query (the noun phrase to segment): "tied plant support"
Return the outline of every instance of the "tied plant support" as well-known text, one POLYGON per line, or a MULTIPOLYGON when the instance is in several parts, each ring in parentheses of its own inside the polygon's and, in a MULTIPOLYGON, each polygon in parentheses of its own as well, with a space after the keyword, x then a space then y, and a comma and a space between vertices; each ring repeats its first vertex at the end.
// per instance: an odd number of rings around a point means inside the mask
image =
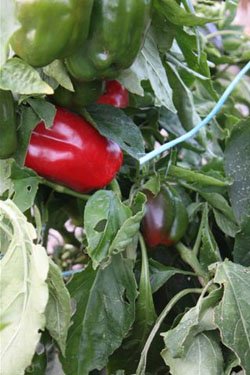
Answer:
POLYGON ((250 60, 240 71, 224 92, 210 113, 196 126, 185 134, 171 141, 164 144, 157 149, 150 152, 139 159, 140 166, 160 155, 164 152, 181 143, 195 136, 198 131, 209 123, 214 117, 221 109, 223 105, 239 82, 250 69, 250 60))

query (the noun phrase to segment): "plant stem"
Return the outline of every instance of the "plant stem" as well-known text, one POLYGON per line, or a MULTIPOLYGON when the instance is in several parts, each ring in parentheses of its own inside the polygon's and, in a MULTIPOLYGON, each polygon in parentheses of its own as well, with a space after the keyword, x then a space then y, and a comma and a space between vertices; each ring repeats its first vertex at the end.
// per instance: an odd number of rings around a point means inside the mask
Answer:
POLYGON ((192 183, 199 183, 205 186, 213 186, 224 187, 229 185, 228 181, 223 181, 207 175, 193 171, 189 169, 173 165, 171 165, 168 172, 170 176, 180 178, 192 183))
POLYGON ((147 357, 147 354, 149 350, 151 344, 153 340, 163 321, 174 305, 182 298, 188 294, 193 293, 202 293, 203 289, 195 288, 188 288, 190 289, 185 289, 181 291, 172 298, 163 310, 157 319, 155 324, 148 338, 142 351, 140 361, 137 368, 136 373, 136 375, 144 375, 145 373, 147 357))
POLYGON ((193 251, 192 249, 193 254, 197 257, 198 255, 201 242, 202 232, 203 226, 203 222, 201 221, 198 232, 195 243, 193 247, 193 251))
POLYGON ((70 195, 74 197, 79 198, 83 200, 88 200, 90 196, 91 195, 85 194, 83 194, 75 191, 64 186, 59 185, 50 181, 43 179, 40 181, 45 185, 49 186, 50 187, 57 192, 70 195))
POLYGON ((213 38, 217 36, 224 35, 242 35, 242 32, 241 31, 233 30, 220 30, 213 32, 207 35, 206 38, 208 40, 213 38))

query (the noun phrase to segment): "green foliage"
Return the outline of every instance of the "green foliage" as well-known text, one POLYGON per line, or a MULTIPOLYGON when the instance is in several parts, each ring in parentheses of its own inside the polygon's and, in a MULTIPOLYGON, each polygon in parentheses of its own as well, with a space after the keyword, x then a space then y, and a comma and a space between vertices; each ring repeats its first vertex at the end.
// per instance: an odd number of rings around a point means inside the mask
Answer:
MULTIPOLYGON (((232 24, 239 1, 222 1, 197 0, 194 13, 188 0, 153 0, 150 25, 143 44, 132 66, 120 72, 118 79, 129 91, 129 107, 124 109, 93 103, 86 107, 82 106, 78 113, 94 126, 102 136, 110 139, 122 148, 124 159, 122 167, 112 182, 102 189, 84 194, 46 180, 24 165, 32 131, 42 120, 48 128, 52 127, 56 111, 51 98, 58 85, 72 93, 74 88, 64 60, 58 59, 37 70, 12 52, 8 41, 19 26, 13 1, 3 1, 3 11, 0 16, 1 41, 0 58, 0 90, 11 90, 14 98, 17 130, 17 149, 11 158, 0 160, 0 246, 1 288, 0 335, 3 375, 29 374, 66 375, 104 374, 111 375, 177 375, 202 373, 206 375, 237 375, 250 373, 250 308, 249 304, 250 228, 250 122, 249 71, 209 125, 193 137, 142 166, 138 165, 140 158, 163 143, 173 140, 191 130, 209 113, 237 73, 250 58, 250 40, 241 27, 232 24), (147 206, 146 189, 157 195, 165 184, 176 190, 188 212, 188 226, 181 241, 169 247, 160 245, 153 248, 145 246, 141 225, 147 206)), ((88 163, 95 169, 90 152, 88 163)))

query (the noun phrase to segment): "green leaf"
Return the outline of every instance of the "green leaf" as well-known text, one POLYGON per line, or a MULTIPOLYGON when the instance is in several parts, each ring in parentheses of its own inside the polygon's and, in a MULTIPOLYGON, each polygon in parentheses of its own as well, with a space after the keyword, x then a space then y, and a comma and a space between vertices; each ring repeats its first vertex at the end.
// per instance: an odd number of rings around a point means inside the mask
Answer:
POLYGON ((173 276, 177 274, 190 275, 190 272, 185 271, 170 266, 166 266, 161 263, 160 263, 153 259, 150 259, 149 261, 150 281, 153 294, 154 293, 158 290, 173 276))
POLYGON ((91 117, 90 121, 94 124, 101 134, 109 139, 110 139, 119 144, 121 148, 134 158, 138 159, 145 153, 144 149, 143 138, 139 129, 134 123, 122 110, 106 105, 102 105, 92 105, 87 108, 89 113, 91 117))
POLYGON ((139 285, 139 296, 136 302, 136 317, 134 330, 133 339, 137 341, 136 346, 143 348, 143 344, 145 341, 156 318, 156 314, 152 295, 152 291, 150 281, 149 265, 148 260, 146 248, 142 236, 140 240, 141 248, 142 260, 140 280, 139 285))
POLYGON ((249 297, 250 281, 250 269, 233 263, 226 259, 224 262, 216 265, 211 269, 215 272, 214 282, 223 286, 224 290, 223 298, 219 304, 215 309, 215 322, 220 330, 222 342, 225 346, 229 347, 237 356, 240 360, 240 364, 244 369, 246 374, 250 373, 250 320, 250 301, 249 297))
POLYGON ((233 221, 231 222, 235 224, 237 223, 235 218, 234 213, 231 207, 228 203, 226 199, 220 194, 216 193, 205 193, 203 192, 199 194, 214 208, 222 213, 228 220, 233 221))
POLYGON ((13 202, 17 205, 19 209, 23 212, 30 208, 33 204, 37 193, 38 187, 40 180, 36 173, 30 169, 26 168, 20 168, 14 161, 11 170, 11 176, 10 176, 12 184, 12 190, 14 191, 13 202))
POLYGON ((82 272, 74 276, 72 280, 68 285, 71 296, 76 302, 76 312, 73 317, 73 325, 70 327, 67 341, 66 354, 66 358, 62 360, 64 370, 66 375, 78 375, 87 374, 92 370, 96 369, 100 370, 107 364, 108 358, 120 345, 133 323, 135 316, 135 299, 137 295, 136 289, 136 285, 131 262, 122 258, 120 253, 112 258, 112 262, 107 268, 94 271, 90 265, 82 272))
POLYGON ((140 357, 140 353, 146 340, 152 326, 156 318, 156 316, 149 277, 149 271, 147 253, 145 245, 142 237, 140 237, 140 241, 142 258, 140 279, 139 286, 139 295, 136 304, 135 322, 132 328, 120 347, 113 355, 110 359, 108 367, 112 374, 118 369, 125 369, 127 373, 134 373, 140 357), (129 363, 127 360, 129 357, 129 363))
POLYGON ((18 148, 15 154, 15 159, 20 166, 23 166, 24 164, 25 159, 29 142, 30 140, 32 130, 34 129, 39 122, 39 118, 37 114, 29 107, 28 108, 23 106, 21 108, 21 114, 20 123, 18 127, 17 133, 18 141, 18 148))
POLYGON ((142 190, 148 190, 152 192, 155 195, 159 193, 161 186, 160 175, 158 174, 152 177, 142 186, 142 190))
POLYGON ((49 270, 47 282, 49 287, 49 298, 45 313, 46 317, 46 327, 53 339, 55 339, 60 348, 63 355, 65 355, 66 341, 68 330, 70 325, 71 313, 70 296, 68 291, 63 281, 60 269, 51 259, 49 265, 49 270))
POLYGON ((44 67, 43 68, 43 72, 48 76, 52 78, 56 81, 57 81, 59 85, 70 91, 74 92, 74 88, 69 76, 69 75, 62 61, 60 60, 54 60, 52 63, 44 67))
MULTIPOLYGON (((222 289, 215 289, 206 297, 201 297, 196 305, 184 314, 182 318, 176 327, 166 332, 161 334, 164 338, 165 345, 164 354, 164 358, 169 351, 169 358, 184 357, 187 355, 189 348, 193 341, 196 335, 205 331, 215 330, 216 326, 213 321, 214 309, 218 302, 221 298, 222 294, 222 289)), ((196 373, 194 370, 194 374, 196 373)))
POLYGON ((145 196, 140 193, 136 196, 135 201, 136 211, 134 215, 129 207, 123 204, 115 193, 111 191, 104 191, 100 190, 90 197, 86 205, 84 215, 85 230, 88 243, 87 251, 93 262, 94 269, 100 265, 104 266, 108 264, 112 255, 123 251, 132 241, 134 237, 139 231, 140 222, 144 213, 145 200, 145 196))
POLYGON ((15 93, 22 94, 30 95, 39 94, 53 94, 53 89, 45 82, 41 78, 38 72, 32 67, 24 61, 19 58, 15 57, 10 59, 4 64, 0 70, 0 88, 4 90, 10 90, 15 93))
POLYGON ((33 357, 31 365, 26 369, 25 374, 26 375, 43 375, 46 373, 47 363, 47 359, 45 351, 45 349, 41 354, 35 353, 34 357, 33 357))
POLYGON ((207 23, 207 22, 211 22, 215 20, 214 19, 202 17, 199 17, 194 14, 186 12, 178 3, 176 0, 158 0, 154 1, 154 6, 157 11, 163 15, 171 22, 176 25, 185 26, 201 26, 207 23))
POLYGON ((9 40, 12 35, 19 27, 19 23, 16 18, 15 15, 15 1, 13 0, 1 0, 0 24, 0 67, 2 67, 6 61, 8 56, 9 48, 9 40))
POLYGON ((216 222, 219 228, 227 235, 234 238, 239 230, 240 230, 238 226, 234 222, 230 220, 218 210, 214 209, 213 211, 215 219, 216 222))
POLYGON ((200 249, 199 260, 204 269, 207 269, 209 265, 213 263, 221 260, 219 249, 212 232, 209 225, 209 212, 207 204, 205 204, 204 209, 202 214, 201 227, 201 245, 200 249))
POLYGON ((110 247, 109 252, 114 253, 120 252, 124 250, 131 243, 133 239, 139 232, 140 224, 145 212, 145 208, 146 198, 144 194, 138 193, 135 197, 132 206, 133 215, 126 220, 122 225, 118 231, 110 247))
POLYGON ((174 65, 170 63, 166 63, 166 68, 168 79, 173 91, 173 98, 174 104, 177 110, 178 116, 184 129, 187 131, 191 130, 194 127, 201 121, 200 117, 197 112, 194 103, 193 96, 191 92, 185 84, 174 65))
POLYGON ((144 80, 149 80, 151 86, 154 92, 155 98, 155 105, 160 107, 161 106, 165 107, 174 113, 176 113, 172 98, 172 90, 169 84, 167 75, 161 60, 158 49, 157 50, 157 45, 152 32, 150 30, 147 35, 144 46, 138 56, 133 65, 120 76, 119 79, 132 93, 143 96, 144 92, 142 86, 138 83, 144 80), (134 88, 136 82, 136 91, 134 88))
POLYGON ((250 120, 249 118, 244 121, 242 121, 235 126, 225 149, 225 171, 228 176, 233 179, 233 183, 229 189, 229 193, 234 213, 238 221, 240 222, 244 221, 244 216, 250 215, 250 176, 249 172, 250 168, 250 120))
POLYGON ((226 234, 234 238, 236 234, 239 230, 232 208, 229 205, 227 201, 221 194, 215 193, 208 193, 200 192, 200 195, 214 208, 213 211, 215 218, 217 224, 222 231, 226 234))
POLYGON ((194 337, 193 338, 185 355, 179 358, 173 357, 171 355, 167 350, 162 350, 162 356, 165 362, 169 366, 172 375, 192 375, 196 374, 213 375, 224 375, 223 367, 224 367, 223 361, 223 357, 219 342, 218 335, 214 332, 208 332, 206 333, 201 333, 194 337))
POLYGON ((249 247, 250 239, 250 217, 247 215, 244 219, 243 223, 241 224, 241 228, 240 232, 236 234, 233 253, 234 259, 235 262, 240 264, 244 266, 250 266, 250 245, 249 247))
POLYGON ((48 288, 46 281, 48 270, 48 258, 45 249, 39 245, 35 245, 33 241, 36 237, 36 233, 34 228, 11 200, 0 201, 0 227, 1 251, 4 256, 0 262, 1 270, 0 287, 1 285, 1 318, 3 322, 9 324, 0 333, 0 339, 2 347, 1 356, 2 375, 19 374, 23 374, 25 369, 31 362, 38 342, 41 336, 40 330, 43 330, 45 326, 45 310, 48 299, 48 288))
POLYGON ((35 113, 36 113, 40 120, 44 122, 46 127, 50 127, 53 125, 55 114, 56 116, 56 109, 54 105, 42 99, 38 98, 29 98, 27 101, 35 113))

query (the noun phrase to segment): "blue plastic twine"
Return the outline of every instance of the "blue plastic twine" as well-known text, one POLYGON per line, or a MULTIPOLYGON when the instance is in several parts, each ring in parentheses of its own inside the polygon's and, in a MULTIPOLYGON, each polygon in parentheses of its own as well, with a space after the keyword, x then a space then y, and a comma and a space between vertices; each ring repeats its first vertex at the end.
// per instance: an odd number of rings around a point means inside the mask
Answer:
POLYGON ((236 86, 243 77, 250 69, 250 60, 241 70, 227 88, 222 95, 210 113, 196 126, 188 132, 172 141, 166 143, 161 146, 157 149, 150 152, 139 159, 140 166, 142 165, 171 148, 182 142, 186 141, 191 138, 202 128, 210 122, 213 118, 220 110, 225 102, 236 86))

